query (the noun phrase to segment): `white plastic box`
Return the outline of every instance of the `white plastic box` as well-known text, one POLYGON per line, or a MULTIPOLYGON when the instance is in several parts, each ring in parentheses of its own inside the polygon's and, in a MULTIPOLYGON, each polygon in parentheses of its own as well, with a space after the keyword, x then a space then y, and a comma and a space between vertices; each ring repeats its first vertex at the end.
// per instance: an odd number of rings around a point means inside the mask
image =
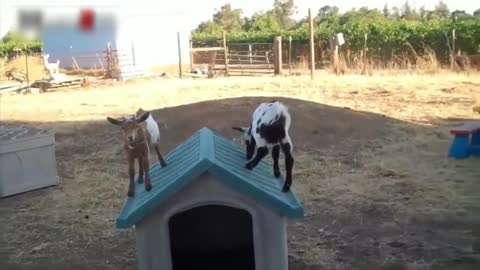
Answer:
POLYGON ((53 132, 24 126, 12 125, 6 125, 4 124, 0 126, 0 197, 8 196, 58 184, 59 180, 57 174, 57 170, 55 154, 55 140, 53 132))

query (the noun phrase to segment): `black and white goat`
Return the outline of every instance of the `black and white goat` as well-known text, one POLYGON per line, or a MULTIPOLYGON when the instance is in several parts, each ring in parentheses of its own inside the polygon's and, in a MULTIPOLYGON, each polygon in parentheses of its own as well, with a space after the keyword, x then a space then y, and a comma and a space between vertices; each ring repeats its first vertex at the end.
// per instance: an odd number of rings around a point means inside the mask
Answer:
POLYGON ((292 171, 294 159, 291 153, 293 146, 288 132, 290 127, 291 119, 290 115, 286 106, 276 100, 269 103, 263 103, 258 106, 254 112, 251 120, 250 127, 233 127, 233 129, 243 132, 246 146, 246 159, 249 160, 244 166, 251 171, 268 153, 270 148, 272 149, 273 167, 274 177, 280 177, 280 172, 278 160, 281 148, 285 156, 286 176, 284 185, 282 189, 283 192, 288 192, 292 183, 292 171), (256 149, 256 154, 254 158, 253 157, 256 149))

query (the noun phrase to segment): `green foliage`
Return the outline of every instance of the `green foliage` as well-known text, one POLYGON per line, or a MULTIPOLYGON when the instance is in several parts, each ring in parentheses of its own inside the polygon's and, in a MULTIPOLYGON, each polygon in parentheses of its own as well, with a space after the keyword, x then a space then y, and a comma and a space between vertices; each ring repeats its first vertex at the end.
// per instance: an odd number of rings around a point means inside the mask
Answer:
POLYGON ((247 19, 244 28, 247 31, 265 31, 274 32, 278 31, 282 28, 278 21, 275 17, 273 13, 274 12, 268 11, 270 12, 261 13, 257 13, 253 15, 251 19, 247 19))
POLYGON ((15 49, 24 50, 26 45, 27 51, 36 52, 40 52, 42 48, 42 42, 39 40, 29 40, 25 38, 25 37, 18 33, 13 32, 9 32, 8 34, 3 37, 0 41, 0 57, 3 57, 10 53, 15 49))
POLYGON ((412 20, 418 19, 418 15, 415 9, 416 8, 412 8, 407 0, 402 7, 402 14, 405 19, 412 20))
POLYGON ((330 6, 328 5, 319 9, 318 16, 317 14, 317 18, 321 23, 323 20, 327 20, 329 18, 333 17, 338 16, 339 11, 338 7, 334 6, 330 6))
POLYGON ((213 15, 213 22, 218 25, 222 27, 228 32, 237 31, 241 30, 243 23, 243 21, 241 17, 242 13, 242 9, 232 9, 231 5, 229 4, 224 4, 220 9, 220 10, 213 15))
POLYGON ((294 24, 294 20, 290 17, 294 14, 296 8, 294 4, 294 0, 274 0, 274 3, 272 12, 276 19, 278 23, 282 28, 287 29, 291 28, 294 24))
POLYGON ((215 35, 222 34, 223 32, 223 27, 217 24, 212 21, 206 21, 204 22, 203 22, 198 26, 196 31, 200 33, 210 34, 211 35, 215 35))
POLYGON ((438 4, 435 6, 434 15, 435 15, 441 18, 445 18, 449 17, 450 13, 447 5, 441 0, 440 0, 438 4))
POLYGON ((478 9, 477 9, 473 12, 473 16, 475 16, 480 17, 480 8, 478 9))
MULTIPOLYGON (((338 7, 326 6, 320 9, 315 20, 315 37, 317 41, 324 49, 328 49, 330 38, 340 32, 344 33, 346 43, 341 49, 348 49, 354 53, 363 49, 365 33, 368 37, 369 57, 378 58, 391 57, 395 55, 409 56, 422 55, 426 49, 432 49, 440 60, 447 60, 450 52, 448 44, 452 42, 452 30, 456 28, 456 48, 468 53, 477 53, 480 42, 480 17, 468 15, 462 11, 456 11, 450 14, 446 5, 441 0, 433 11, 429 11, 422 8, 418 12, 406 2, 402 7, 401 11, 397 8, 388 9, 387 5, 383 10, 363 8, 349 11, 343 14, 338 14, 338 7), (455 13, 458 20, 453 20, 455 13)), ((274 11, 256 14, 247 20, 242 30, 232 32, 227 36, 228 42, 239 43, 272 42, 275 36, 283 36, 286 40, 290 35, 293 40, 307 44, 308 38, 308 20, 304 19, 291 28, 284 28, 276 19, 274 11)), ((213 43, 221 40, 221 32, 216 33, 203 31, 195 31, 192 36, 194 42, 213 43)))

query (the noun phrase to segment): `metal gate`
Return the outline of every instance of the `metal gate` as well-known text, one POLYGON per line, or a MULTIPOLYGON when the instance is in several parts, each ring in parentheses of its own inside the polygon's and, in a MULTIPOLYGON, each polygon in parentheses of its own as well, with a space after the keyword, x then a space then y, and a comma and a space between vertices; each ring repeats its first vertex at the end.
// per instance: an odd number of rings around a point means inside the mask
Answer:
POLYGON ((228 75, 242 75, 265 74, 274 74, 274 64, 273 43, 232 43, 228 45, 228 75))
POLYGON ((191 48, 191 63, 192 71, 198 72, 199 74, 222 73, 233 76, 238 75, 274 74, 274 69, 275 65, 274 60, 274 52, 272 43, 229 43, 226 49, 223 47, 213 47, 191 48))

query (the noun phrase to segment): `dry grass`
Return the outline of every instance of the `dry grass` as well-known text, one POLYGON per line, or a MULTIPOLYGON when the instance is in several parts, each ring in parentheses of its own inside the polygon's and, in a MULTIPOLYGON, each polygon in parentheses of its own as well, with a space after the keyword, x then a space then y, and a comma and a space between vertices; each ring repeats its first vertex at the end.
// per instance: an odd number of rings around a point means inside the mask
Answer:
POLYGON ((65 268, 67 262, 81 269, 135 269, 135 253, 132 232, 117 232, 112 225, 125 194, 127 177, 121 149, 116 138, 117 130, 106 123, 105 116, 134 112, 140 106, 146 109, 166 109, 158 111, 159 120, 166 121, 165 138, 171 148, 199 126, 212 126, 231 136, 227 129, 238 114, 236 108, 247 106, 245 113, 257 104, 254 100, 224 100, 220 99, 248 96, 259 97, 290 97, 306 102, 288 101, 297 120, 294 135, 296 139, 294 189, 306 207, 306 217, 289 225, 289 252, 292 269, 320 269, 320 265, 328 269, 453 269, 478 269, 480 262, 472 243, 480 242, 480 233, 474 230, 480 226, 480 172, 476 158, 461 161, 449 160, 446 155, 451 138, 448 131, 451 126, 460 122, 451 119, 480 119, 472 109, 480 92, 480 76, 457 74, 439 71, 436 75, 401 74, 397 75, 374 74, 370 76, 350 75, 336 76, 320 71, 313 82, 306 76, 269 78, 219 78, 208 80, 153 79, 75 91, 67 90, 36 95, 12 95, 0 97, 1 121, 35 122, 37 126, 56 128, 57 156, 62 183, 58 188, 29 193, 4 200, 0 208, 0 216, 9 218, 1 225, 0 247, 6 243, 5 255, 9 262, 23 265, 44 263, 54 268, 65 268), (211 103, 169 108, 209 100, 218 100, 211 103))
MULTIPOLYGON (((29 81, 31 82, 47 77, 44 70, 42 57, 38 56, 28 56, 26 61, 25 55, 21 55, 9 61, 4 64, 4 71, 9 71, 7 70, 15 69, 19 72, 26 74, 27 66, 28 61, 28 67, 29 81)), ((0 72, 0 80, 6 80, 5 72, 0 72)))

